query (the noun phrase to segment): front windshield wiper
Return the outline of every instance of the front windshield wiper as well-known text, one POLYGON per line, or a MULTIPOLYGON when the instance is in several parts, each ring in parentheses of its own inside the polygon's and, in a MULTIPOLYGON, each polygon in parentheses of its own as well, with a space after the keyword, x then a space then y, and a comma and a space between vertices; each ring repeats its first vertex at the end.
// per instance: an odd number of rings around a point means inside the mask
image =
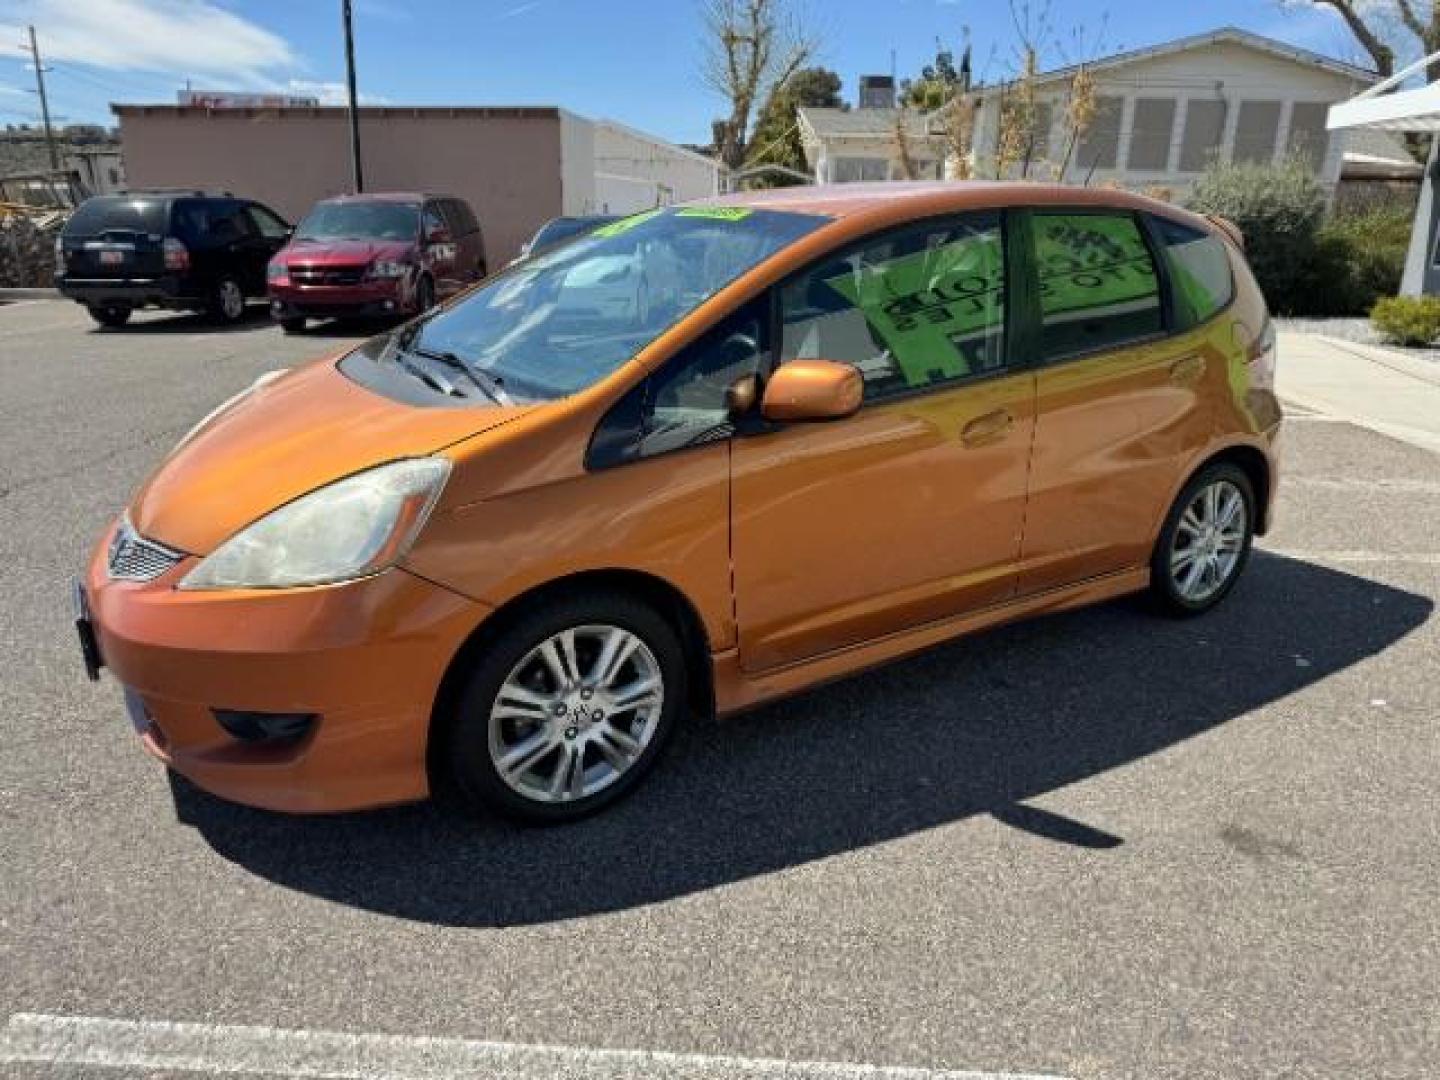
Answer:
POLYGON ((408 350, 411 354, 437 361, 463 373, 488 397, 497 404, 504 406, 513 406, 515 402, 505 389, 503 380, 467 362, 453 351, 424 349, 417 344, 408 350))

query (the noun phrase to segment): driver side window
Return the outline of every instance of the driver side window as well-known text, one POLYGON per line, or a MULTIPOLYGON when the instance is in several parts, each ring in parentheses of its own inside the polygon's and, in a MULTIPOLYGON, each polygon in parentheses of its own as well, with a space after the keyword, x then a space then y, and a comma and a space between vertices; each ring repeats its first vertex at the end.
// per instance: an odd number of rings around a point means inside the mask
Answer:
POLYGON ((769 298, 768 293, 732 314, 630 391, 605 417, 593 437, 588 462, 595 469, 730 438, 736 432, 726 392, 743 377, 759 375, 769 360, 769 298))

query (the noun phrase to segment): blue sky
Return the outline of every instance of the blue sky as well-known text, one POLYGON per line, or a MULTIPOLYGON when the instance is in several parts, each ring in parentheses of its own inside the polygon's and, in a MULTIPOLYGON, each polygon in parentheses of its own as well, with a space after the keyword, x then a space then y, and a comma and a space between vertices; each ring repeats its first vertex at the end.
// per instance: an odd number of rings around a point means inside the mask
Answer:
MULTIPOLYGON (((698 75, 700 44, 699 0, 355 0, 358 63, 362 96, 381 104, 557 104, 591 117, 606 116, 678 141, 708 141, 709 123, 722 107, 698 75)), ((47 61, 52 111, 72 122, 110 122, 109 101, 172 101, 188 78, 197 89, 288 89, 338 101, 343 70, 338 0, 0 0, 0 124, 35 120, 34 76, 18 47, 33 22, 47 61)), ((839 71, 852 98, 858 73, 890 71, 892 49, 903 77, 934 56, 936 36, 955 42, 969 25, 979 68, 993 78, 1013 64, 1014 34, 1005 0, 801 0, 824 42, 818 61, 839 71)), ((1210 0, 1182 5, 1160 0, 1053 0, 1051 18, 1061 47, 1052 49, 1051 63, 1133 48, 1231 23, 1351 61, 1361 56, 1337 19, 1327 13, 1275 0, 1210 0)))

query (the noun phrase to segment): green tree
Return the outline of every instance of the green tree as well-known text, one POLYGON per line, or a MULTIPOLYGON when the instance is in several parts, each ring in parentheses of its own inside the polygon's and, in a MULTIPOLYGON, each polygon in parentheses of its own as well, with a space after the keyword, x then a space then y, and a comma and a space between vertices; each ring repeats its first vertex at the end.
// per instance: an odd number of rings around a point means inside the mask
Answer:
MULTIPOLYGON (((751 142, 751 154, 745 166, 778 165, 802 172, 808 171, 798 125, 798 108, 846 108, 841 96, 842 80, 838 74, 822 67, 800 69, 769 95, 761 111, 751 142)), ((774 176, 760 176, 755 181, 758 186, 782 186, 797 182, 774 176)))

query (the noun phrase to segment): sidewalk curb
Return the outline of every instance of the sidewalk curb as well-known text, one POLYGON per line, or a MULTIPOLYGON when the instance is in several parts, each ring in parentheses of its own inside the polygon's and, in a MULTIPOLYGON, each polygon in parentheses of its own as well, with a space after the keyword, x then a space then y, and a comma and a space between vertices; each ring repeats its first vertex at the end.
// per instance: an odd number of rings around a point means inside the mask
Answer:
POLYGON ((1416 359, 1397 349, 1357 342, 1322 334, 1297 331, 1282 331, 1282 333, 1299 337, 1308 337, 1325 343, 1356 358, 1379 365, 1400 374, 1440 388, 1440 363, 1416 359))
POLYGON ((61 293, 55 288, 0 288, 0 302, 7 301, 32 300, 61 300, 61 293))

